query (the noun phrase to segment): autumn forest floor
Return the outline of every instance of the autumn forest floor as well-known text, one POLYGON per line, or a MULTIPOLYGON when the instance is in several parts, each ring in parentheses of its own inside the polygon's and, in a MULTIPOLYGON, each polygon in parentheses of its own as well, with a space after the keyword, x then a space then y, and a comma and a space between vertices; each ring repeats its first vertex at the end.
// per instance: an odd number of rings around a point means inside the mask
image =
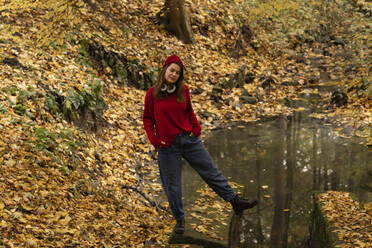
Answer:
POLYGON ((300 1, 273 0, 269 1, 235 1, 187 0, 186 4, 190 12, 195 44, 184 44, 158 24, 156 16, 161 9, 164 1, 115 0, 111 1, 51 1, 48 6, 41 2, 24 3, 16 0, 0 1, 0 136, 0 228, 2 235, 0 247, 142 247, 150 243, 157 247, 166 245, 174 223, 165 206, 155 201, 156 196, 163 195, 152 150, 142 127, 142 115, 146 84, 154 79, 162 62, 169 54, 178 53, 186 66, 186 81, 191 90, 193 107, 203 125, 203 138, 212 129, 224 126, 232 121, 253 122, 265 116, 288 115, 302 109, 291 109, 283 104, 285 99, 296 99, 298 95, 315 93, 317 85, 336 85, 338 90, 321 96, 327 103, 322 107, 324 111, 313 116, 333 125, 344 136, 356 135, 362 138, 365 145, 371 146, 372 103, 371 64, 371 2, 358 1, 354 6, 345 1, 320 1, 306 5, 300 1))

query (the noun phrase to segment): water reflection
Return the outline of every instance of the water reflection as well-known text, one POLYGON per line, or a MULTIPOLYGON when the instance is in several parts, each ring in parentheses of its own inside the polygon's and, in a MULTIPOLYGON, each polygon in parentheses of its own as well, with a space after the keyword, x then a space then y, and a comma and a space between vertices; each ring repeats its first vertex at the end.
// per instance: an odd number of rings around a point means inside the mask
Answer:
MULTIPOLYGON (((317 190, 339 190, 352 192, 361 203, 371 201, 372 194, 362 187, 371 181, 371 169, 372 153, 358 143, 358 140, 341 138, 336 137, 331 127, 308 118, 306 114, 301 112, 290 118, 279 118, 261 123, 235 127, 230 130, 221 130, 214 132, 212 137, 206 141, 206 145, 215 162, 223 173, 229 180, 244 185, 244 195, 251 197, 257 197, 261 200, 260 206, 244 217, 244 241, 242 247, 306 247, 309 232, 310 214, 312 207, 312 191, 317 190)), ((187 166, 184 172, 184 194, 188 202, 192 202, 197 188, 203 184, 200 178, 187 166)))

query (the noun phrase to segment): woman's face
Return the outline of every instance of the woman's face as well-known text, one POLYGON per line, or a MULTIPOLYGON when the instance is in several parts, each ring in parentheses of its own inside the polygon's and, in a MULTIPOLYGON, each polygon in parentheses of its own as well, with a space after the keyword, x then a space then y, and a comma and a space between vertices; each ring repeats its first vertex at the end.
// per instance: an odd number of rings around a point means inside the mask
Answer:
POLYGON ((172 84, 177 82, 181 74, 181 69, 179 65, 175 63, 171 63, 166 70, 165 75, 165 79, 168 84, 172 84))

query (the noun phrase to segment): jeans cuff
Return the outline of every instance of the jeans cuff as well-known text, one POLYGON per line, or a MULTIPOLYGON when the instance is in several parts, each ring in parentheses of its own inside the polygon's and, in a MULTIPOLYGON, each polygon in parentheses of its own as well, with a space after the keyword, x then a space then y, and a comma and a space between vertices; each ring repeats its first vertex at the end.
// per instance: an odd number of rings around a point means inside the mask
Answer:
POLYGON ((236 193, 232 193, 234 194, 230 197, 224 200, 227 202, 230 202, 237 194, 236 193))

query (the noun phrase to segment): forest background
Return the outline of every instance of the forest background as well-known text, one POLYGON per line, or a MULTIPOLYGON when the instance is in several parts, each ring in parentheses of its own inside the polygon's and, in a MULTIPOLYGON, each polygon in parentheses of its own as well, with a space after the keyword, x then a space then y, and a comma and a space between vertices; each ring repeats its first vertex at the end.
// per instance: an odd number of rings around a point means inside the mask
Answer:
POLYGON ((338 90, 323 96, 330 103, 323 106, 324 111, 312 116, 335 126, 335 130, 345 137, 358 136, 364 138, 364 145, 371 146, 371 107, 372 95, 371 72, 371 23, 372 1, 354 0, 317 1, 285 0, 248 1, 202 0, 175 1, 93 0, 58 0, 42 1, 0 0, 0 134, 0 227, 2 235, 0 245, 7 247, 117 247, 140 247, 148 243, 165 245, 171 232, 172 221, 165 205, 159 205, 155 200, 162 192, 152 148, 148 142, 142 126, 142 115, 145 90, 153 84, 162 62, 170 54, 177 53, 186 64, 186 80, 191 90, 193 106, 203 126, 203 134, 217 127, 222 128, 231 121, 255 122, 264 116, 287 115, 303 109, 291 109, 282 102, 286 99, 295 99, 300 93, 309 94, 314 90, 308 86, 330 84, 338 86, 338 90), (178 1, 185 9, 184 19, 189 25, 188 39, 168 31, 178 31, 169 27, 167 10, 163 5, 178 1))

